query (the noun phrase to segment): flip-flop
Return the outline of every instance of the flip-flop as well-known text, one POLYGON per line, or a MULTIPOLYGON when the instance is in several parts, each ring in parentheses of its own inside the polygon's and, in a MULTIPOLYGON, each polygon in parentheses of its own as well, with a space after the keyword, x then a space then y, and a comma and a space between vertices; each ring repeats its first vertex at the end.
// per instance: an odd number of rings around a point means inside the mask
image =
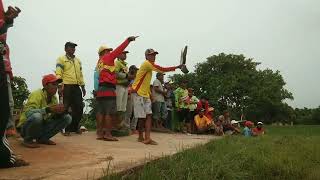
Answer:
POLYGON ((96 140, 104 140, 104 138, 102 137, 97 137, 96 140))
POLYGON ((158 143, 152 140, 150 140, 146 142, 143 142, 144 144, 149 145, 158 145, 158 143))
POLYGON ((106 141, 120 141, 116 138, 112 137, 103 137, 103 140, 106 141))

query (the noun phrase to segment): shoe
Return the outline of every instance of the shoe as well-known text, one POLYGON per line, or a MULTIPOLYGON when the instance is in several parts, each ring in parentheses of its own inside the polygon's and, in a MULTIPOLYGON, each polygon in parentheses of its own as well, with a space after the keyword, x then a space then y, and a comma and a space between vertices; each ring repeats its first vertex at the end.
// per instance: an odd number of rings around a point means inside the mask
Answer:
POLYGON ((25 141, 24 142, 23 140, 22 145, 28 148, 40 148, 40 146, 32 141, 31 142, 25 141))

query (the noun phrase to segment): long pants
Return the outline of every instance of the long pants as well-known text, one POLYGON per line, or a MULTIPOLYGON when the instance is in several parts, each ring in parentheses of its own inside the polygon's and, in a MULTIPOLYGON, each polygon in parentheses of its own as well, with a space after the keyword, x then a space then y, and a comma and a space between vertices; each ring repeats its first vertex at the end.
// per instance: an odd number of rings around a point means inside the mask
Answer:
POLYGON ((138 119, 139 118, 135 118, 133 114, 134 105, 133 102, 133 98, 130 94, 128 97, 128 98, 126 110, 126 114, 125 121, 124 125, 129 129, 130 128, 132 130, 136 130, 138 119))
POLYGON ((125 112, 126 110, 128 98, 128 87, 121 85, 116 85, 116 95, 117 111, 120 112, 125 112))
POLYGON ((75 132, 79 131, 80 126, 80 122, 83 114, 83 103, 82 92, 79 86, 77 85, 70 85, 66 84, 64 85, 63 96, 63 101, 65 108, 70 109, 71 109, 72 121, 70 125, 66 127, 65 131, 68 132, 75 132))
POLYGON ((10 167, 15 161, 15 157, 12 153, 12 151, 9 146, 8 142, 5 136, 5 132, 7 125, 10 113, 9 102, 8 90, 7 77, 5 71, 5 69, 2 55, 0 55, 0 106, 0 167, 10 167))
POLYGON ((8 122, 7 126, 7 130, 9 128, 15 128, 15 122, 13 118, 14 102, 12 91, 11 84, 11 80, 9 75, 7 73, 8 92, 9 101, 10 113, 8 122))
POLYGON ((30 142, 35 139, 41 141, 46 141, 58 133, 68 125, 71 123, 72 119, 70 115, 69 114, 59 115, 54 115, 54 116, 47 119, 44 119, 43 115, 40 113, 34 113, 29 117, 23 125, 21 129, 21 135, 24 139, 24 141, 29 142, 30 142))

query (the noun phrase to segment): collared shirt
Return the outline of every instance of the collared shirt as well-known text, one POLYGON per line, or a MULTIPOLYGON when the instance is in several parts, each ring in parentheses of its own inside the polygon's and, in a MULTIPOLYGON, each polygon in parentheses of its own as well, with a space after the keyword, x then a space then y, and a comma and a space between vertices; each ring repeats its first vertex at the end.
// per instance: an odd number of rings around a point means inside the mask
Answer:
POLYGON ((82 69, 82 65, 80 61, 77 57, 72 58, 67 56, 68 55, 64 55, 60 57, 59 57, 57 61, 56 68, 56 77, 63 80, 63 84, 67 84, 80 85, 85 85, 83 77, 82 69))
POLYGON ((177 68, 175 67, 162 67, 154 63, 149 61, 150 60, 145 60, 138 70, 136 77, 132 86, 132 88, 136 91, 138 95, 143 97, 150 98, 150 86, 152 75, 152 71, 160 72, 161 73, 166 72, 173 71, 177 68))
POLYGON ((19 121, 18 126, 19 128, 26 120, 26 119, 35 113, 40 113, 43 115, 45 120, 51 114, 47 114, 45 110, 47 107, 58 104, 58 100, 56 96, 53 96, 51 100, 51 102, 47 103, 47 97, 48 99, 47 93, 46 91, 42 89, 38 89, 38 90, 32 92, 28 98, 27 102, 24 107, 19 121))

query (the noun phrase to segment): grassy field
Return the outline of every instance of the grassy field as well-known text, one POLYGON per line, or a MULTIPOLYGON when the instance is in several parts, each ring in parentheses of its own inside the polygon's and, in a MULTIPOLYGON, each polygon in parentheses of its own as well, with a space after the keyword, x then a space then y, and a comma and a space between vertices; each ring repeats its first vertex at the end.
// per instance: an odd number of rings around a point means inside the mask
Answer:
POLYGON ((147 164, 143 167, 132 172, 122 173, 110 176, 107 176, 103 179, 166 179, 170 180, 183 179, 259 179, 291 179, 320 179, 320 126, 296 126, 292 127, 267 127, 267 135, 260 137, 247 138, 240 136, 227 137, 223 139, 210 142, 208 144, 184 151, 173 156, 161 158, 161 159, 147 164))

